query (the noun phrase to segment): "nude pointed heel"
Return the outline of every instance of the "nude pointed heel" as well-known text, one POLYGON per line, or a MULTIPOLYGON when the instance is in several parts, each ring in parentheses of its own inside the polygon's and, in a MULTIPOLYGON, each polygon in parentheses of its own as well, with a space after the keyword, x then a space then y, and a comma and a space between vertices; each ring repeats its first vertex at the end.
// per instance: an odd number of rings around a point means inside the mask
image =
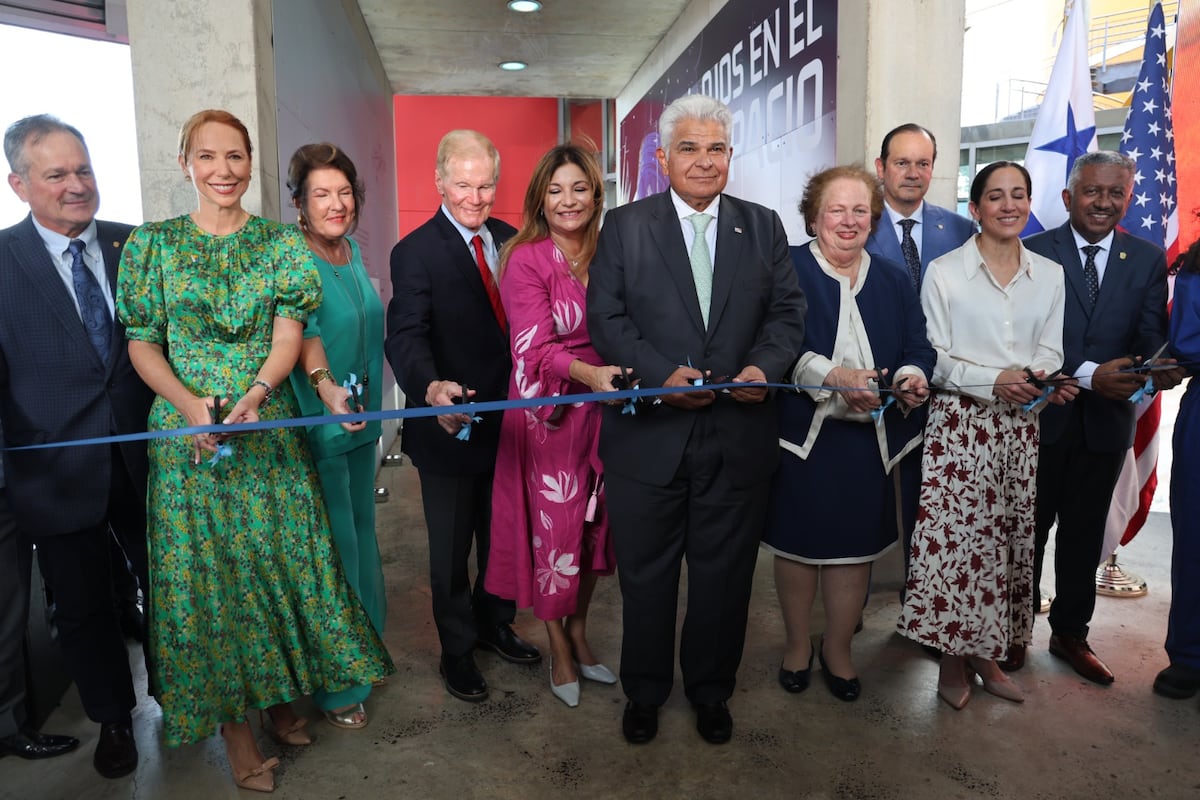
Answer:
POLYGON ((274 741, 281 745, 292 746, 306 746, 312 744, 312 739, 304 730, 310 721, 306 718, 300 716, 287 728, 282 730, 277 728, 269 713, 261 709, 259 711, 260 726, 274 741))
POLYGON ((279 766, 280 762, 278 758, 273 757, 264 761, 256 767, 241 772, 235 763, 232 749, 228 739, 223 736, 223 725, 219 728, 224 740, 227 758, 236 785, 240 788, 263 793, 272 793, 275 789, 273 770, 279 766))

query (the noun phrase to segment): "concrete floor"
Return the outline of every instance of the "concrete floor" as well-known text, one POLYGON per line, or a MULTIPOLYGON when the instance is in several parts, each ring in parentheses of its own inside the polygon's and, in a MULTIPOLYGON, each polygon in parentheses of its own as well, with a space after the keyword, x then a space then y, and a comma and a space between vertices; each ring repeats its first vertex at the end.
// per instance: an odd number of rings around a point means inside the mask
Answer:
MULTIPOLYGON (((787 695, 774 682, 783 638, 768 556, 760 559, 738 689, 730 704, 735 723, 733 742, 715 748, 700 739, 680 687, 660 714, 659 738, 646 746, 627 746, 619 731, 624 700, 619 688, 586 683, 581 707, 570 710, 549 694, 546 667, 517 667, 486 653, 477 658, 492 688, 489 701, 472 705, 447 696, 437 674, 438 641, 430 619, 425 537, 415 471, 406 466, 380 471, 392 499, 377 507, 390 604, 386 639, 399 671, 367 704, 372 723, 363 731, 336 730, 321 720, 309 728, 317 742, 305 749, 282 748, 264 739, 263 752, 281 757, 276 796, 283 798, 547 798, 570 794, 591 798, 895 798, 1200 798, 1200 703, 1159 698, 1150 689, 1154 674, 1167 663, 1162 649, 1169 598, 1170 529, 1167 515, 1155 514, 1137 540, 1120 554, 1124 566, 1148 579, 1151 594, 1139 600, 1100 598, 1090 641, 1118 676, 1109 689, 1087 683, 1046 652, 1046 617, 1038 617, 1035 647, 1017 681, 1027 694, 1025 705, 1014 705, 977 690, 966 710, 957 713, 935 698, 937 665, 895 632, 899 559, 895 551, 876 568, 877 584, 854 649, 865 693, 854 705, 836 701, 817 676, 809 692, 787 695)), ((144 698, 134 716, 142 763, 133 776, 109 782, 90 768, 96 728, 85 718, 73 688, 44 729, 82 738, 80 751, 48 762, 0 759, 0 798, 216 798, 237 796, 219 738, 170 751, 161 744, 161 714, 154 702, 144 698)), ((591 614, 590 638, 595 652, 616 670, 620 644, 620 597, 615 578, 601 582, 591 614)), ((528 640, 545 645, 544 627, 525 612, 515 626, 528 640)), ((319 720, 310 703, 301 701, 299 711, 319 720)))

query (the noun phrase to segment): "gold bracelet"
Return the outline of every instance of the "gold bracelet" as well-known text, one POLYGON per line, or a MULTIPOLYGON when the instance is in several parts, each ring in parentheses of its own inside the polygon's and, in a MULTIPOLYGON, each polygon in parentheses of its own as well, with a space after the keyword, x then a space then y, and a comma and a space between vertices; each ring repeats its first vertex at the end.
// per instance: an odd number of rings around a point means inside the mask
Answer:
POLYGON ((333 376, 328 368, 321 367, 313 370, 308 374, 308 379, 311 386, 315 391, 320 383, 325 380, 334 381, 333 376))

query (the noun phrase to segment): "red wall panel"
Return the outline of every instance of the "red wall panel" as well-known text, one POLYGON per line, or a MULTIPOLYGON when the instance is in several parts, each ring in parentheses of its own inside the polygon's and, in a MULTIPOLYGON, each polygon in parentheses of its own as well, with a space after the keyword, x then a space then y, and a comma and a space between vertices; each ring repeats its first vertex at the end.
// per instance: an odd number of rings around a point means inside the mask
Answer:
POLYGON ((458 128, 468 128, 480 131, 494 142, 501 155, 501 174, 492 215, 519 227, 525 190, 537 160, 557 143, 558 125, 557 101, 552 98, 528 98, 453 96, 395 96, 394 101, 396 161, 397 166, 399 230, 401 238, 430 218, 441 203, 434 184, 437 145, 445 132, 458 128))

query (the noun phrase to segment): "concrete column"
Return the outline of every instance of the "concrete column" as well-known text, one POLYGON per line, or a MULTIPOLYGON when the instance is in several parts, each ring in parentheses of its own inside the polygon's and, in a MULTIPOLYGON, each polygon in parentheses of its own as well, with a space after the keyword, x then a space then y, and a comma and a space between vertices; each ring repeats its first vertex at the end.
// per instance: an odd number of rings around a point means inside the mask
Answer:
POLYGON ((862 160, 872 170, 884 134, 901 123, 916 122, 931 130, 938 139, 938 158, 928 199, 935 204, 955 208, 959 155, 965 0, 840 0, 839 31, 855 38, 854 45, 843 47, 844 40, 839 36, 838 161, 862 160), (842 94, 842 79, 853 80, 865 88, 865 102, 856 103, 851 86, 842 94), (865 63, 865 77, 854 62, 865 63), (854 112, 860 107, 866 111, 860 119, 854 112), (855 142, 851 139, 861 134, 863 138, 855 142), (851 140, 843 140, 843 131, 851 140))
POLYGON ((253 147, 253 179, 243 202, 249 212, 279 220, 280 212, 274 58, 272 54, 272 0, 208 0, 202 3, 167 3, 160 0, 126 0, 144 214, 146 220, 159 220, 188 212, 195 207, 194 189, 184 182, 177 161, 179 128, 194 113, 205 108, 222 108, 234 114, 248 127, 253 147))

